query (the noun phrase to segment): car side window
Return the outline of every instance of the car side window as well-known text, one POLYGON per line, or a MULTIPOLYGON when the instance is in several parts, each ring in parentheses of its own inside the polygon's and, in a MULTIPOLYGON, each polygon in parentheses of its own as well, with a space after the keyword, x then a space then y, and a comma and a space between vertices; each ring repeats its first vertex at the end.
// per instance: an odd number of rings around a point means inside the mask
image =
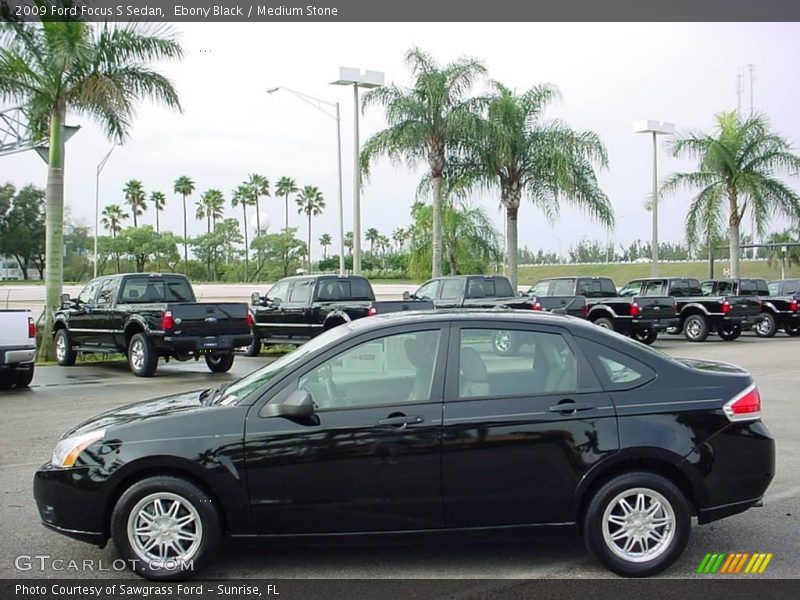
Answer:
POLYGON ((641 284, 634 282, 630 282, 621 289, 619 293, 619 297, 632 297, 640 294, 641 288, 641 284))
POLYGON ((96 293, 100 284, 100 280, 95 280, 88 283, 84 288, 79 295, 78 299, 81 304, 93 304, 95 300, 96 293))
POLYGON ((571 279, 566 280, 557 280, 553 282, 551 295, 556 296, 571 296, 575 294, 575 281, 571 279))
POLYGON ((267 295, 268 299, 277 304, 285 302, 287 298, 288 289, 291 282, 289 281, 284 281, 276 283, 268 292, 267 295))
POLYGON ((310 300, 313 281, 309 279, 307 280, 295 281, 291 289, 289 296, 289 303, 296 304, 308 304, 310 300))
POLYGON ((112 304, 115 293, 116 293, 118 280, 110 278, 103 281, 98 294, 97 300, 97 304, 107 306, 112 304))
POLYGON ((416 291, 415 295, 418 299, 431 300, 436 299, 436 294, 438 289, 439 283, 438 279, 433 281, 430 281, 424 284, 416 291))
POLYGON ((487 328, 461 329, 459 343, 458 398, 525 396, 576 391, 578 386, 578 370, 576 357, 562 335, 554 333, 487 328), (507 343, 520 349, 518 353, 498 354, 495 349, 507 343))
POLYGON ((538 296, 547 296, 550 284, 550 281, 539 281, 530 288, 528 292, 530 294, 538 296))
POLYGON ((298 387, 309 392, 319 410, 425 401, 431 399, 433 381, 441 333, 438 329, 390 335, 365 342, 342 352, 301 376, 297 383, 298 387))
POLYGON ((445 301, 450 300, 459 300, 461 293, 461 281, 457 279, 452 279, 450 280, 445 280, 442 284, 441 294, 440 298, 445 301))
POLYGON ((650 368, 634 358, 601 344, 581 338, 579 342, 585 354, 595 361, 595 366, 604 387, 610 390, 622 390, 635 388, 653 379, 655 374, 650 368))
MULTIPOLYGON (((713 282, 705 282, 701 284, 701 292, 703 296, 711 296, 713 292, 713 288, 714 286, 713 282)), ((720 285, 720 293, 722 290, 722 285, 720 285)))

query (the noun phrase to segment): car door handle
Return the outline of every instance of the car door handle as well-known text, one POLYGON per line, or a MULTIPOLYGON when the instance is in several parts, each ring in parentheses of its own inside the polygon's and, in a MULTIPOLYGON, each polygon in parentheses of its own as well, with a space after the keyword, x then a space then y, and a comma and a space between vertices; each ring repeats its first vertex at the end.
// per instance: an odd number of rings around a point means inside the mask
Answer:
POLYGON ((566 413, 572 413, 589 410, 596 408, 595 404, 589 403, 576 402, 569 400, 565 400, 551 406, 547 409, 551 412, 566 413))
POLYGON ((382 419, 376 423, 380 426, 388 426, 402 429, 403 428, 410 424, 418 424, 424 422, 424 418, 421 416, 407 416, 404 415, 400 416, 394 416, 382 419))

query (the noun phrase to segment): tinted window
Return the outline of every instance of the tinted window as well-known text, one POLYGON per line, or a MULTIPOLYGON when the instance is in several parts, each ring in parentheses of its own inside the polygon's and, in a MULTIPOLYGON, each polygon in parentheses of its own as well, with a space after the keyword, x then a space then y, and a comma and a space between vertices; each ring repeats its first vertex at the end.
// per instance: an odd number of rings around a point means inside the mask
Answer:
POLYGON ((461 280, 455 279, 442 281, 441 300, 456 300, 460 299, 462 285, 461 280))
POLYGON ((528 290, 528 293, 539 296, 547 296, 550 284, 550 281, 545 280, 543 281, 539 281, 528 290))
POLYGON ((96 295, 96 293, 100 284, 100 280, 95 280, 89 282, 81 292, 78 298, 80 303, 86 303, 90 304, 93 303, 96 295))
POLYGON ((580 339, 580 344, 586 355, 595 361, 595 366, 603 384, 608 389, 631 389, 645 383, 654 377, 654 371, 644 364, 629 356, 604 345, 584 339, 580 339))
POLYGON ((578 295, 582 295, 588 298, 594 298, 611 297, 616 296, 616 290, 613 283, 610 279, 603 278, 579 279, 578 288, 578 295))
POLYGON ((620 290, 619 295, 622 297, 630 297, 635 296, 640 294, 641 288, 641 282, 630 282, 620 290))
POLYGON ((643 292, 643 296, 650 297, 657 297, 663 295, 663 282, 659 281, 650 281, 646 283, 643 292))
POLYGON ((780 294, 780 286, 778 283, 774 282, 770 282, 768 288, 769 286, 769 291, 770 295, 775 296, 781 295, 780 294))
POLYGON ((508 297, 514 295, 510 284, 506 278, 470 278, 467 282, 466 298, 473 298, 496 297, 508 297))
POLYGON ((717 295, 723 295, 721 296, 732 295, 735 293, 734 286, 735 288, 735 283, 730 281, 720 281, 717 285, 717 295))
POLYGON ((768 296, 770 292, 767 282, 765 280, 757 279, 745 279, 740 280, 739 291, 740 295, 749 295, 768 296))
POLYGON ((319 409, 421 401, 430 400, 440 334, 439 329, 420 332, 397 334, 369 341, 346 350, 300 377, 297 386, 308 391, 319 409))
POLYGON ((478 328, 461 330, 459 345, 459 364, 458 397, 465 398, 488 396, 522 396, 575 391, 577 387, 577 360, 562 335, 549 333, 478 328), (510 336, 515 337, 515 343, 523 349, 519 354, 499 355, 493 350, 496 336, 510 336))
POLYGON ((419 288, 415 294, 416 297, 420 299, 433 300, 436 298, 436 294, 439 284, 439 280, 434 280, 428 282, 424 284, 419 288))
POLYGON ((688 279, 684 281, 687 288, 687 295, 702 295, 700 288, 700 284, 699 280, 695 279, 688 279))
POLYGON ((784 281, 782 295, 790 295, 797 294, 800 289, 800 280, 789 280, 785 282, 784 281))
POLYGON ((277 283, 271 288, 267 294, 267 298, 271 301, 278 304, 286 301, 290 284, 291 284, 291 280, 284 280, 277 283))
POLYGON ((100 288, 97 300, 97 303, 103 305, 108 305, 112 304, 117 288, 118 280, 113 278, 104 280, 100 288))
POLYGON ((289 302, 297 304, 309 304, 310 302, 311 292, 313 280, 302 280, 300 281, 295 281, 290 292, 289 302))
POLYGON ((564 279, 562 280, 553 280, 551 288, 550 295, 555 296, 571 296, 575 295, 575 279, 564 279))
POLYGON ((701 292, 703 296, 708 296, 712 295, 714 286, 713 282, 703 282, 701 285, 701 292))
POLYGON ((126 279, 123 285, 121 301, 125 303, 151 303, 174 302, 190 302, 194 300, 194 296, 187 280, 180 278, 169 279, 146 277, 135 277, 126 279))
POLYGON ((368 281, 362 278, 352 278, 342 279, 326 278, 320 280, 317 289, 317 300, 324 302, 330 301, 347 300, 374 300, 374 295, 371 287, 368 281))

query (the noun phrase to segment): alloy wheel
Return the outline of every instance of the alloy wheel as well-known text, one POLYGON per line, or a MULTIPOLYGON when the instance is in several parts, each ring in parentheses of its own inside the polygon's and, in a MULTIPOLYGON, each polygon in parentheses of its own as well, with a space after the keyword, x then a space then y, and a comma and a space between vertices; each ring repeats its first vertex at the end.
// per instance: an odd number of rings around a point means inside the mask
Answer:
POLYGON ((133 550, 139 558, 156 568, 170 568, 192 560, 197 553, 203 541, 203 528, 200 515, 193 505, 180 495, 168 492, 157 492, 144 497, 134 507, 129 514, 127 528, 128 539, 133 550))
POLYGON ((55 346, 56 357, 58 361, 64 361, 66 354, 67 349, 65 336, 61 335, 57 336, 56 335, 55 346))
POLYGON ((137 371, 142 370, 144 366, 145 356, 145 349, 142 341, 137 339, 131 344, 130 351, 131 360, 133 368, 137 371))
POLYGON ((676 525, 675 511, 670 503, 662 494, 647 488, 633 488, 618 494, 608 505, 603 515, 602 526, 603 539, 611 552, 624 560, 639 563, 655 559, 668 550, 675 535, 676 525))

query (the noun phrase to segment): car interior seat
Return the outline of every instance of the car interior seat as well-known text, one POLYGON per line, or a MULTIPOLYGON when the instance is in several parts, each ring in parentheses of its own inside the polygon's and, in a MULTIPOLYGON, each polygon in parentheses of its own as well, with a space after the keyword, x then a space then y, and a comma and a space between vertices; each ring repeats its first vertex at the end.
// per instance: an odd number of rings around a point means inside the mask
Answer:
POLYGON ((489 395, 489 391, 488 372, 484 362, 476 350, 469 347, 462 347, 460 354, 459 385, 459 397, 477 397, 489 395))
POLYGON ((407 359, 415 369, 415 375, 414 382, 408 396, 408 400, 414 401, 430 399, 433 371, 435 362, 433 348, 416 339, 409 338, 404 341, 404 350, 407 359))

